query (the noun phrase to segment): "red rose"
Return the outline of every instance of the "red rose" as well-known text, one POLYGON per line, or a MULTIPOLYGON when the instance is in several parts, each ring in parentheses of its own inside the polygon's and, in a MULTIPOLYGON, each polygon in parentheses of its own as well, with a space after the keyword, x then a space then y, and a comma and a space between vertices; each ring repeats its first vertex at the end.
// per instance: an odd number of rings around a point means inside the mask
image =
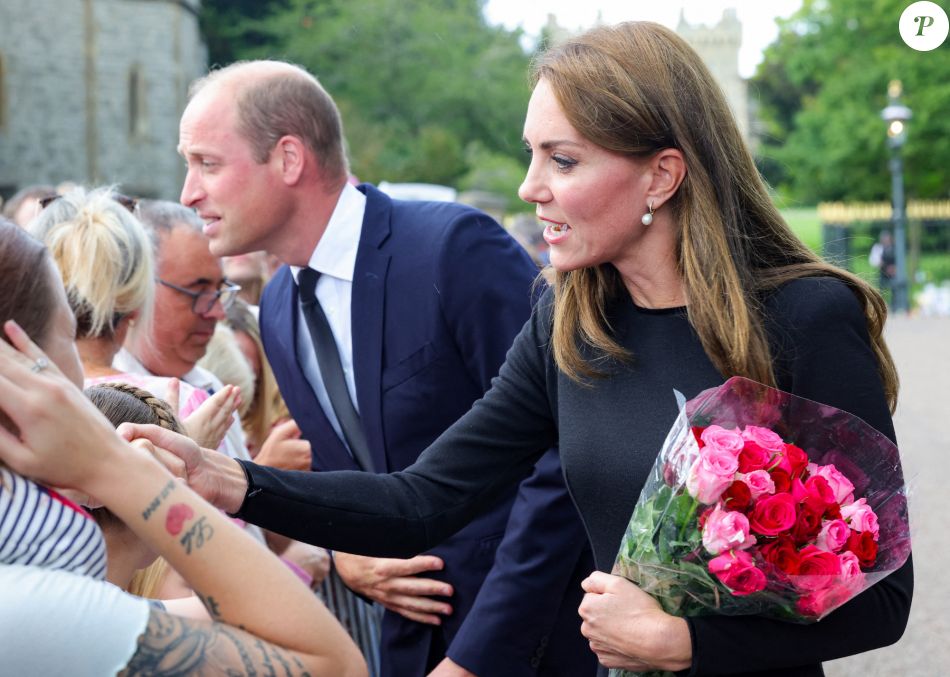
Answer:
POLYGON ((790 467, 790 475, 793 477, 801 477, 805 470, 809 461, 807 454, 800 448, 792 444, 785 444, 785 456, 790 467))
POLYGON ((724 504, 725 508, 729 510, 744 512, 751 506, 752 502, 751 490, 745 482, 735 480, 722 495, 720 499, 724 504))
POLYGON ((762 497, 756 502, 751 513, 750 524, 751 530, 756 533, 767 536, 775 536, 787 530, 795 524, 796 516, 796 505, 792 496, 787 493, 777 493, 770 496, 762 497))
POLYGON ((802 545, 814 540, 817 536, 821 529, 824 510, 823 506, 816 510, 806 502, 800 505, 797 514, 795 522, 791 529, 791 536, 797 544, 802 545))
POLYGON ((775 486, 775 493, 777 494, 787 492, 791 489, 791 476, 785 471, 777 468, 768 472, 775 486))
POLYGON ((793 542, 790 538, 783 536, 768 544, 761 547, 760 552, 765 560, 783 572, 789 575, 794 575, 798 573, 800 566, 800 556, 793 542))
POLYGON ((761 469, 765 469, 768 465, 772 457, 772 453, 750 440, 746 440, 738 458, 739 460, 739 472, 746 473, 761 469))
POLYGON ((840 505, 838 503, 834 503, 828 506, 827 505, 824 515, 825 519, 830 520, 841 519, 840 505))
POLYGON ((805 490, 812 499, 814 499, 816 505, 820 505, 823 509, 836 503, 835 494, 827 480, 819 475, 805 479, 805 490))
POLYGON ((857 532, 853 531, 845 545, 845 549, 850 551, 857 557, 862 568, 868 569, 875 564, 878 550, 878 545, 873 537, 873 533, 869 531, 857 532))
POLYGON ((800 561, 798 574, 794 582, 801 590, 817 590, 829 587, 841 573, 841 563, 837 555, 823 550, 813 545, 807 545, 799 551, 800 561))
POLYGON ((699 448, 703 448, 705 446, 705 442, 701 438, 702 434, 706 427, 695 426, 690 428, 697 442, 699 448))
POLYGON ((742 596, 763 590, 766 586, 767 580, 765 574, 759 569, 755 567, 753 559, 747 552, 739 550, 733 550, 722 554, 711 560, 708 565, 709 571, 715 575, 736 596, 742 596))

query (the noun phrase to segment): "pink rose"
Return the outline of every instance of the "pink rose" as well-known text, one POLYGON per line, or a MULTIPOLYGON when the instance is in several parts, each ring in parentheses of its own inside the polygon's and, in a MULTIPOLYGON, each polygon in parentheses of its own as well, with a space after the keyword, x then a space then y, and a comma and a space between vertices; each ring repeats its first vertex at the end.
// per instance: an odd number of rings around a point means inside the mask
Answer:
POLYGON ((822 528, 817 537, 816 544, 820 549, 832 552, 837 552, 846 544, 851 533, 850 527, 841 519, 824 521, 822 528))
POLYGON ((730 549, 745 549, 755 544, 755 539, 750 533, 749 523, 747 517, 739 511, 723 510, 719 503, 706 518, 702 533, 703 544, 707 551, 715 555, 730 549))
POLYGON ((838 554, 839 562, 841 566, 841 578, 851 589, 860 590, 863 586, 865 575, 861 570, 860 562, 857 556, 849 550, 838 554))
POLYGON ((749 487, 753 500, 754 500, 765 494, 773 494, 775 491, 775 484, 768 472, 764 470, 756 470, 743 475, 741 474, 737 477, 749 487))
POLYGON ((724 451, 729 452, 736 458, 743 447, 744 443, 742 436, 736 430, 728 430, 716 425, 711 425, 704 429, 701 435, 701 439, 704 444, 704 449, 707 447, 714 447, 724 451))
POLYGON ((877 516, 867 503, 864 497, 850 504, 841 506, 840 510, 842 518, 849 523, 851 529, 858 532, 870 532, 875 540, 878 540, 879 532, 879 528, 877 516))
POLYGON ((833 586, 841 572, 841 563, 837 555, 820 549, 813 545, 806 545, 799 553, 801 557, 798 575, 794 577, 795 585, 802 590, 813 591, 833 586))
POLYGON ((738 460, 733 453, 712 444, 707 440, 706 446, 701 449, 699 457, 691 469, 686 482, 687 489, 690 494, 702 503, 711 505, 717 501, 725 490, 732 484, 738 465, 738 460))
POLYGON ((761 498, 754 506, 750 521, 751 530, 756 533, 767 536, 775 536, 790 529, 796 523, 796 503, 790 494, 782 493, 761 498))
POLYGON ((781 437, 773 431, 767 428, 749 425, 742 431, 741 436, 744 440, 752 443, 772 454, 778 453, 784 451, 784 443, 781 437))
POLYGON ((819 508, 822 512, 829 506, 836 503, 835 497, 827 481, 822 476, 811 476, 804 483, 799 479, 793 479, 791 492, 796 501, 803 503, 807 502, 816 512, 819 508))
POLYGON ((812 466, 810 463, 808 469, 811 476, 823 477, 828 484, 835 498, 835 501, 841 504, 849 503, 853 501, 853 496, 854 486, 850 480, 833 465, 812 466))
POLYGON ((709 571, 713 574, 736 596, 742 596, 763 590, 766 585, 766 576, 762 571, 755 567, 752 557, 745 551, 733 550, 720 555, 710 561, 708 565, 709 571))

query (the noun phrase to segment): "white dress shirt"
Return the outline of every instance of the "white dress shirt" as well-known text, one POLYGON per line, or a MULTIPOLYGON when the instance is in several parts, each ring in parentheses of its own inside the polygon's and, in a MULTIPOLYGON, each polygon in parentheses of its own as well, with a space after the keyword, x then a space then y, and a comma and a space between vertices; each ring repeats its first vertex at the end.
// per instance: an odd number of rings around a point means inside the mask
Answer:
MULTIPOLYGON (((348 183, 343 190, 326 228, 310 258, 308 267, 320 273, 315 292, 317 298, 326 316, 337 346, 349 394, 358 413, 353 363, 351 310, 354 270, 366 204, 366 196, 348 183)), ((295 340, 297 356, 305 376, 322 408, 339 438, 346 444, 342 429, 334 411, 322 379, 308 325, 302 309, 298 304, 298 319, 295 340)), ((293 277, 297 281, 301 267, 291 266, 293 277)))

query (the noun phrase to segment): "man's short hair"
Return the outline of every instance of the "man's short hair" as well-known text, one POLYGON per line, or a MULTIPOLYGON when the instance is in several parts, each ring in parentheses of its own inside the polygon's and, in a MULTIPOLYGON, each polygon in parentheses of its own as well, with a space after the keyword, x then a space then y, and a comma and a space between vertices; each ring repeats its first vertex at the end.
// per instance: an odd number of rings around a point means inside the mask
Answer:
POLYGON ((345 179, 348 173, 341 119, 336 104, 315 77, 298 65, 277 61, 241 61, 213 71, 192 83, 188 93, 191 99, 209 85, 220 83, 226 79, 235 83, 239 132, 250 142, 256 161, 263 164, 280 138, 287 135, 298 137, 314 155, 324 173, 331 179, 345 179), (257 77, 242 78, 242 71, 256 70, 261 73, 257 77))

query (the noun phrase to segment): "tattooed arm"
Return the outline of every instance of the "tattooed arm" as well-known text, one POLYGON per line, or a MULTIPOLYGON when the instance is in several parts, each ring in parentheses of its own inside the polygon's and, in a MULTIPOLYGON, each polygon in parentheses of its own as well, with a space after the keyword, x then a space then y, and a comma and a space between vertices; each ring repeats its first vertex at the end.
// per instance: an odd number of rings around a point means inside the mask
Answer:
POLYGON ((296 653, 267 642, 246 632, 221 623, 204 622, 183 618, 157 610, 151 610, 146 628, 126 669, 120 673, 121 677, 160 677, 176 675, 210 676, 215 675, 260 675, 301 676, 332 673, 310 670, 296 653))
POLYGON ((366 675, 366 666, 356 646, 323 605, 280 560, 170 474, 145 449, 128 445, 89 401, 51 365, 38 372, 29 368, 44 354, 10 322, 4 327, 19 352, 0 340, 0 407, 20 429, 20 439, 0 427, 0 458, 17 472, 52 485, 74 488, 95 497, 177 570, 201 597, 215 624, 175 619, 156 611, 149 621, 129 670, 147 671, 163 665, 175 666, 181 675, 194 672, 181 667, 203 657, 209 659, 207 674, 287 674, 282 658, 293 674, 333 675, 366 675), (248 668, 259 662, 262 670, 248 668))

